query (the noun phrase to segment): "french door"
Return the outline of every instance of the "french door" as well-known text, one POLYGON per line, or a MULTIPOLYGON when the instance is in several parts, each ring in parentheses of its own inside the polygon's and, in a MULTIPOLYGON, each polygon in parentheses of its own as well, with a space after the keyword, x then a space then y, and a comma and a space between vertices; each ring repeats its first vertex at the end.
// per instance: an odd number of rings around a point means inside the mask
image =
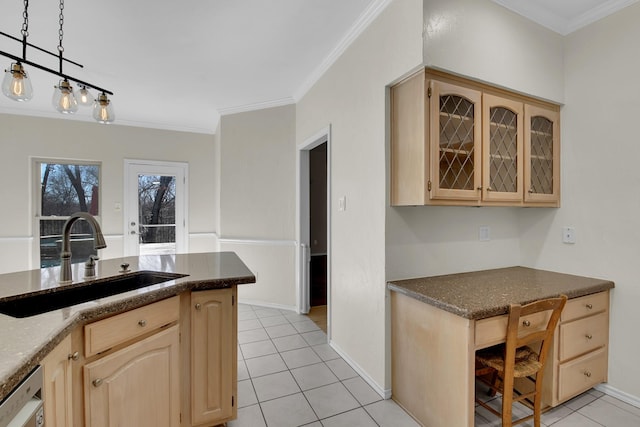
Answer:
POLYGON ((186 182, 188 171, 188 167, 186 163, 125 160, 124 252, 126 256, 154 254, 165 254, 186 253, 188 249, 187 206, 186 182))

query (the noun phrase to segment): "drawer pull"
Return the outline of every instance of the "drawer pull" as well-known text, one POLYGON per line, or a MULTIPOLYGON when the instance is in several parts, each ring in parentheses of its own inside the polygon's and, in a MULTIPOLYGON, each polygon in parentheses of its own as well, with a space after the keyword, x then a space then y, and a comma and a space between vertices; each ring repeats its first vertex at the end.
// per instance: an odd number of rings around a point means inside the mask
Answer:
POLYGON ((590 334, 586 334, 585 337, 589 340, 590 340, 594 337, 590 334))
POLYGON ((146 320, 142 319, 144 320, 140 320, 138 323, 139 326, 141 327, 145 327, 147 323, 146 320))
POLYGON ((591 373, 590 371, 585 371, 584 374, 587 378, 590 378, 592 374, 591 373))
POLYGON ((588 310, 589 308, 589 310, 593 309, 593 305, 590 303, 589 303, 585 305, 588 310))
POLYGON ((79 360, 79 352, 77 351, 73 353, 68 355, 68 360, 71 360, 75 361, 79 360))
POLYGON ((529 320, 525 320, 521 323, 526 327, 529 327, 531 324, 529 320))
POLYGON ((198 303, 196 304, 195 305, 195 309, 197 310, 201 310, 201 305, 202 304, 198 303))
POLYGON ((98 387, 103 384, 103 379, 99 378, 98 378, 94 380, 93 379, 92 383, 94 387, 98 387))

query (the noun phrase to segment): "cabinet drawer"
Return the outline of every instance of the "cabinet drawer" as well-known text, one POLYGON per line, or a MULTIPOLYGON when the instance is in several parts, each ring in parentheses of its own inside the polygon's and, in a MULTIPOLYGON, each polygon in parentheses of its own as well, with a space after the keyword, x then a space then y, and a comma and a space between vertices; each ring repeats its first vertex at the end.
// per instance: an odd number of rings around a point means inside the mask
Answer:
POLYGON ((600 292, 600 293, 589 295, 582 297, 569 300, 566 305, 562 313, 560 321, 565 322, 596 313, 608 310, 609 305, 608 292, 600 292))
MULTIPOLYGON (((507 325, 508 319, 508 315, 502 315, 476 321, 475 328, 475 348, 479 349, 488 347, 506 341, 506 335, 507 325)), ((528 333, 546 329, 549 317, 549 313, 544 312, 542 313, 537 313, 527 316, 522 316, 519 330, 528 333), (528 322, 528 326, 524 326, 524 322, 528 322)))
POLYGON ((606 311, 599 314, 560 325, 560 349, 559 354, 560 362, 599 348, 605 346, 607 342, 608 322, 608 317, 606 311))
POLYGON ((176 296, 102 320, 84 326, 85 356, 89 357, 104 351, 117 345, 128 341, 167 324, 179 320, 179 297, 176 296))
POLYGON ((607 348, 605 347, 574 360, 560 365, 559 370, 558 393, 559 397, 559 401, 563 401, 589 389, 590 388, 606 380, 607 364, 607 348))

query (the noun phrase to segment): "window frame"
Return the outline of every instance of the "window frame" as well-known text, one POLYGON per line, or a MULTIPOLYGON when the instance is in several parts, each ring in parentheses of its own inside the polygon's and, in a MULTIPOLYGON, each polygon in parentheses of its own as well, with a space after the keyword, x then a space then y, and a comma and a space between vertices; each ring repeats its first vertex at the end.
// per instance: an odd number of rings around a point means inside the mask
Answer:
POLYGON ((40 224, 43 219, 48 220, 66 220, 70 216, 42 216, 42 203, 41 196, 42 192, 41 171, 41 164, 56 164, 90 166, 98 166, 98 214, 94 216, 98 222, 102 225, 102 204, 103 199, 102 195, 103 179, 103 164, 101 161, 91 160, 48 157, 30 157, 32 183, 30 186, 32 193, 32 228, 31 232, 32 240, 32 255, 31 260, 33 269, 40 269, 41 264, 40 241, 40 224))

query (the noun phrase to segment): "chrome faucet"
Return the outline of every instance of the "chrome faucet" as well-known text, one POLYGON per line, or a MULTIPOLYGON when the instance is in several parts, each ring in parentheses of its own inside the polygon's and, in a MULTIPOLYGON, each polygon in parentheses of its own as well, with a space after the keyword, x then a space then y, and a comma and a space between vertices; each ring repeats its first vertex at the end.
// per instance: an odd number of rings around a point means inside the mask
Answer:
POLYGON ((71 258, 72 255, 71 250, 70 236, 72 225, 79 219, 84 219, 90 224, 94 231, 94 249, 99 249, 106 248, 106 244, 100 226, 93 216, 85 212, 77 212, 72 214, 65 223, 63 229, 63 239, 62 243, 60 271, 59 284, 65 284, 72 283, 71 258))

